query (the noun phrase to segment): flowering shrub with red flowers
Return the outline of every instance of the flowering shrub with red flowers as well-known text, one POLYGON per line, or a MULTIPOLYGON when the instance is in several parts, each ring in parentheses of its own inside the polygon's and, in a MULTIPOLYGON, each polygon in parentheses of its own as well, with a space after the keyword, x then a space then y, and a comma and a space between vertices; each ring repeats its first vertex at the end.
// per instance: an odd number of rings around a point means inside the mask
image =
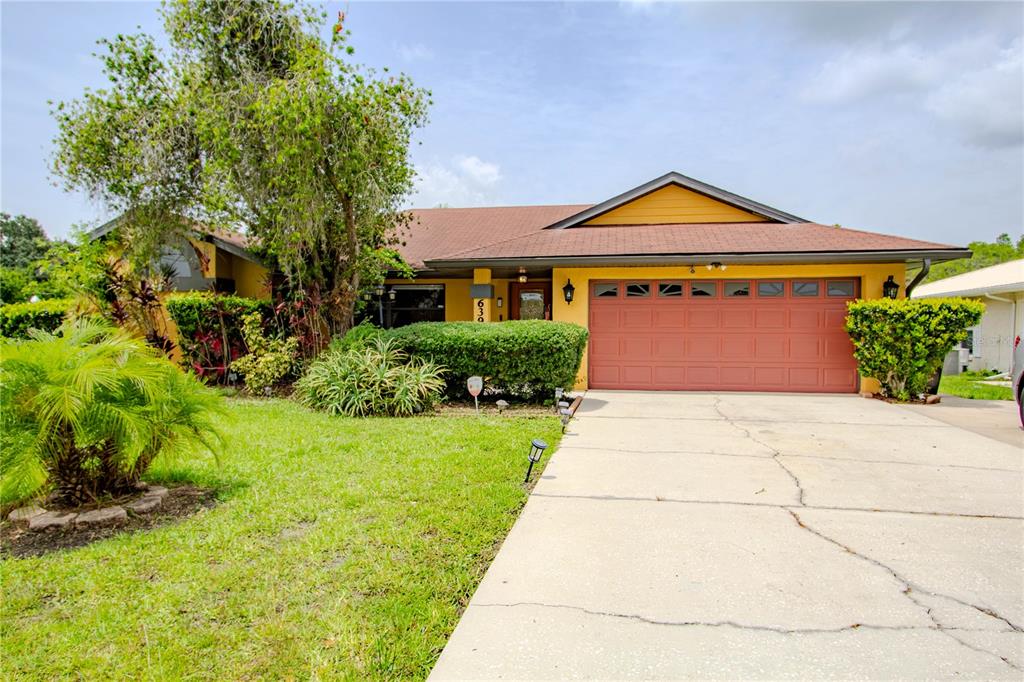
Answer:
POLYGON ((260 313, 271 335, 277 332, 277 318, 271 301, 205 292, 189 292, 170 295, 164 304, 178 331, 178 344, 182 353, 182 364, 209 383, 224 384, 231 383, 230 364, 249 352, 242 334, 243 317, 254 312, 260 313))

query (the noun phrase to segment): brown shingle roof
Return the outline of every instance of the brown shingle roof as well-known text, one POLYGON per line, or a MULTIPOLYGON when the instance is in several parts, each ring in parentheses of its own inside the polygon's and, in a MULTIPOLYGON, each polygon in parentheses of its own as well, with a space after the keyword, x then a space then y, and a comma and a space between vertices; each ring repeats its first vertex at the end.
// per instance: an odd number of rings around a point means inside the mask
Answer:
POLYGON ((526 258, 649 255, 792 253, 939 250, 955 248, 944 244, 812 223, 710 223, 574 227, 567 229, 544 229, 549 225, 581 211, 585 206, 532 206, 522 207, 448 209, 430 209, 413 211, 420 223, 413 225, 401 252, 414 268, 422 268, 431 261, 473 261, 522 257, 526 258))

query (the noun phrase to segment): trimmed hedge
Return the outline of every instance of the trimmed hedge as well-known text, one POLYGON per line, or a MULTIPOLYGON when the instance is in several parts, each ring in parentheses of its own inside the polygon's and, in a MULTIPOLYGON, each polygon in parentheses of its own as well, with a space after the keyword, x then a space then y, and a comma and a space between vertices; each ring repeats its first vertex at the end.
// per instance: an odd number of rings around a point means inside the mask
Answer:
POLYGON ((465 322, 422 322, 391 330, 384 334, 393 339, 411 356, 430 360, 446 368, 447 393, 453 397, 466 397, 466 378, 476 375, 484 377, 486 387, 529 398, 551 395, 556 387, 569 389, 574 385, 589 334, 585 328, 571 323, 537 320, 491 323, 465 322))
POLYGON ((946 299, 886 299, 854 301, 849 303, 846 329, 854 345, 854 353, 861 375, 873 377, 880 382, 883 395, 904 401, 923 393, 929 380, 940 367, 946 354, 959 342, 966 338, 968 328, 978 324, 985 309, 984 303, 966 299, 950 298, 946 299))
POLYGON ((73 305, 72 301, 65 299, 52 299, 33 302, 10 304, 0 306, 0 337, 19 339, 28 338, 29 329, 37 329, 48 332, 53 332, 62 324, 66 315, 73 305))
POLYGON ((264 321, 273 319, 273 308, 270 301, 206 292, 184 292, 169 296, 165 302, 165 306, 178 331, 177 341, 182 353, 182 363, 200 376, 215 382, 226 382, 230 364, 246 354, 247 350, 242 333, 243 317, 257 311, 264 321))

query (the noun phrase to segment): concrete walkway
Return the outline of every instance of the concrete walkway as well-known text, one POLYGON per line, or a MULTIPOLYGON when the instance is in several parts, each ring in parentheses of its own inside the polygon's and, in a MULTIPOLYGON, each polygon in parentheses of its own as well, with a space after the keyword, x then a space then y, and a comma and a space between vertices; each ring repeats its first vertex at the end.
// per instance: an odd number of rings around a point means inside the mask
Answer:
POLYGON ((471 602, 433 672, 432 679, 813 678, 1022 678, 1024 665, 1024 449, 988 438, 908 409, 858 397, 803 395, 596 392, 589 392, 570 429, 471 602))

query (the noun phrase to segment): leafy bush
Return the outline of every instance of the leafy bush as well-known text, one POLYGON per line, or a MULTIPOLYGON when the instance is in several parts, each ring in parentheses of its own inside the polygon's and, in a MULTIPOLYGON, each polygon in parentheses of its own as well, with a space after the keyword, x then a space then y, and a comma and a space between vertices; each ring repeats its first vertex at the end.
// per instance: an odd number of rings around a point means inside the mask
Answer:
POLYGON ((482 324, 473 322, 427 322, 414 324, 390 331, 388 335, 412 356, 443 363, 447 367, 448 393, 453 396, 465 396, 465 380, 475 375, 483 376, 488 387, 529 398, 550 395, 556 387, 569 389, 574 385, 588 337, 587 329, 571 323, 534 320, 482 324))
POLYGON ((250 353, 231 363, 231 368, 244 376, 246 386, 252 393, 267 393, 293 370, 298 349, 298 341, 294 336, 283 339, 268 339, 264 333, 262 317, 259 313, 250 313, 243 317, 242 335, 250 353))
POLYGON ((0 337, 15 339, 24 339, 29 337, 29 330, 34 329, 50 333, 60 327, 72 306, 72 301, 61 299, 53 299, 36 302, 19 303, 0 306, 0 337))
POLYGON ((381 336, 383 332, 380 328, 369 322, 364 321, 350 329, 346 334, 337 336, 331 339, 328 347, 329 351, 338 352, 343 352, 355 348, 364 348, 370 344, 372 340, 381 336))
POLYGON ((947 299, 886 299, 855 301, 848 304, 846 328, 854 344, 854 353, 861 375, 874 377, 880 382, 883 395, 904 401, 923 393, 927 383, 941 365, 944 357, 956 344, 966 338, 967 329, 978 324, 985 309, 984 304, 973 300, 951 298, 947 299))
POLYGON ((94 319, 81 319, 61 326, 59 335, 33 331, 31 340, 4 344, 0 353, 0 435, 2 475, 0 482, 0 498, 7 502, 29 495, 49 480, 63 501, 76 504, 130 491, 155 458, 198 443, 211 449, 216 433, 212 420, 221 407, 220 397, 166 360, 142 340, 94 319))
POLYGON ((430 361, 410 359, 394 340, 374 337, 366 346, 326 352, 308 368, 307 372, 296 384, 296 390, 301 402, 309 407, 337 414, 353 416, 382 415, 407 416, 427 409, 439 399, 444 386, 443 367, 430 361))
POLYGON ((169 296, 165 302, 165 307, 178 328, 178 344, 181 350, 183 364, 191 368, 200 376, 214 382, 226 382, 228 376, 227 369, 247 352, 242 331, 243 318, 252 313, 259 313, 264 320, 272 319, 273 310, 269 300, 259 300, 230 295, 220 295, 207 292, 188 292, 169 296))

